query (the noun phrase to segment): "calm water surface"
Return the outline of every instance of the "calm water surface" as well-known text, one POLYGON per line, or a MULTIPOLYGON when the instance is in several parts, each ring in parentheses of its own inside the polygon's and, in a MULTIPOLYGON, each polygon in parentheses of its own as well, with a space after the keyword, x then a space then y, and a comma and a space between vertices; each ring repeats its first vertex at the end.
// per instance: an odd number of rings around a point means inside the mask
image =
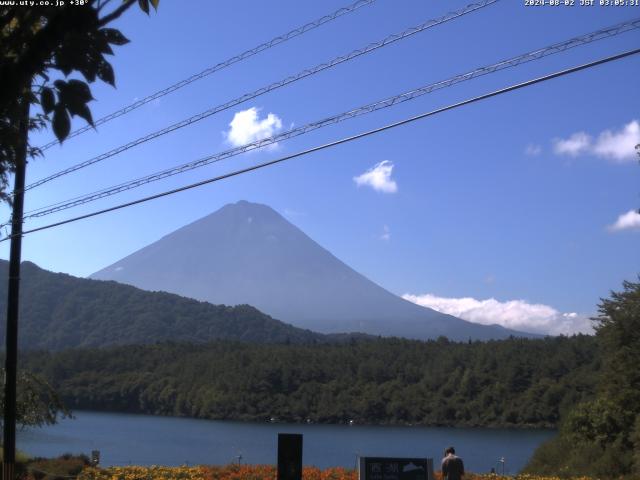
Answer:
POLYGON ((54 426, 18 432, 18 449, 37 456, 56 456, 65 453, 89 453, 93 450, 101 450, 101 465, 142 465, 225 464, 238 461, 238 455, 242 456, 242 463, 261 464, 275 464, 278 433, 303 433, 303 463, 323 468, 331 466, 355 467, 356 455, 434 457, 437 466, 445 446, 454 445, 470 471, 487 472, 493 467, 497 467, 497 461, 501 456, 506 458, 506 471, 513 474, 522 468, 538 445, 553 435, 554 431, 469 428, 387 427, 369 426, 313 425, 226 422, 138 415, 88 412, 75 412, 76 419, 62 421, 54 426))

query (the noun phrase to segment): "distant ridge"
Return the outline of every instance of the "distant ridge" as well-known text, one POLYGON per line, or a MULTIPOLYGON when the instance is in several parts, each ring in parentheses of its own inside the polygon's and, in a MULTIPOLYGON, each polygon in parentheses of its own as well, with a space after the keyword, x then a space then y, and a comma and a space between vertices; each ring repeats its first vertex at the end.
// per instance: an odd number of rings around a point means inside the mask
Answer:
POLYGON ((419 339, 432 339, 442 335, 454 340, 477 340, 502 339, 511 336, 535 336, 494 325, 487 326, 472 323, 413 304, 389 292, 347 266, 268 206, 244 201, 225 206, 213 213, 173 232, 90 276, 95 279, 112 280, 152 291, 165 291, 217 304, 249 304, 270 315, 295 326, 321 332, 362 332, 373 335, 396 336, 419 339))
MULTIPOLYGON (((19 336, 21 349, 57 350, 82 347, 101 347, 113 345, 149 344, 159 342, 203 343, 215 340, 226 340, 259 343, 319 343, 349 340, 348 336, 326 336, 291 326, 273 319, 247 304, 234 307, 211 304, 163 292, 148 292, 128 285, 79 278, 42 269, 30 262, 23 262, 22 267, 21 302, 19 336)), ((6 312, 8 262, 0 259, 0 311, 6 312)), ((5 319, 0 322, 0 334, 5 335, 5 319)))

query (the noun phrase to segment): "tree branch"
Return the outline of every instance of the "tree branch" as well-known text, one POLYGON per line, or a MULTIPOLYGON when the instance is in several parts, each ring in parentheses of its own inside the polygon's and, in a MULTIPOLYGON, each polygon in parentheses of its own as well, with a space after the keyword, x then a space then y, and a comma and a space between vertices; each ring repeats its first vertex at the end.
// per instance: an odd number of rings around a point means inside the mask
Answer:
POLYGON ((112 21, 118 18, 135 3, 136 0, 126 0, 122 5, 106 16, 99 20, 98 25, 99 27, 103 27, 112 21))
POLYGON ((110 3, 111 3, 112 0, 98 0, 97 11, 100 12, 110 3))

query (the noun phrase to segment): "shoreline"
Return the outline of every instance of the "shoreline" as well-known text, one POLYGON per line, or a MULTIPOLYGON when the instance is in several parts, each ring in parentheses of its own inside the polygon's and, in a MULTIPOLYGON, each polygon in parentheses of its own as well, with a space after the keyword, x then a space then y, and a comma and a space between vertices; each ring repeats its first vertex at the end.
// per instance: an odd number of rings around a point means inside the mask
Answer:
POLYGON ((263 420, 251 419, 217 418, 181 416, 105 409, 106 410, 86 409, 74 409, 70 411, 73 416, 75 412, 105 414, 130 415, 140 417, 165 418, 229 423, 248 424, 311 426, 315 425, 319 426, 334 427, 378 427, 401 428, 412 428, 455 429, 459 430, 474 429, 483 429, 499 431, 522 431, 526 430, 545 431, 557 431, 559 426, 527 424, 516 425, 512 424, 494 424, 490 425, 468 424, 459 425, 439 424, 401 423, 388 423, 382 422, 374 423, 356 422, 350 423, 347 421, 335 423, 330 422, 326 422, 282 420, 276 419, 274 422, 267 418, 263 420))

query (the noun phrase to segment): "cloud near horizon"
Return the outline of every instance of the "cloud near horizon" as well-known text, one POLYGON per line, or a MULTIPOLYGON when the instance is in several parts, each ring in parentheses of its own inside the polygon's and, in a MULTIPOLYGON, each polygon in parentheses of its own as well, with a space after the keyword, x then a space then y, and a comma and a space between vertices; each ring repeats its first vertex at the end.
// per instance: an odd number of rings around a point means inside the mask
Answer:
POLYGON ((568 139, 555 139, 553 142, 553 151, 558 155, 567 155, 573 157, 586 153, 618 163, 625 163, 637 159, 635 146, 640 144, 640 122, 633 120, 618 131, 606 130, 600 133, 595 141, 591 136, 584 132, 579 132, 572 134, 568 139))
POLYGON ((611 231, 614 232, 626 230, 640 230, 640 213, 636 210, 632 210, 620 215, 614 224, 611 225, 607 228, 611 231))
POLYGON ((402 298, 422 306, 444 313, 452 315, 471 322, 486 325, 497 324, 510 329, 533 333, 555 335, 569 335, 577 333, 593 333, 593 329, 588 316, 578 314, 574 312, 568 313, 562 313, 550 306, 542 304, 534 304, 521 300, 514 300, 501 302, 493 298, 482 300, 469 297, 457 298, 440 297, 430 294, 419 295, 405 294, 402 298))
MULTIPOLYGON (((282 129, 282 121, 277 115, 270 113, 263 119, 259 120, 259 109, 254 106, 246 110, 236 112, 232 120, 229 124, 230 129, 225 134, 227 141, 234 146, 240 146, 270 137, 282 129)), ((273 148, 278 144, 276 143, 269 146, 269 148, 273 148)))
POLYGON ((397 183, 391 177, 394 166, 393 162, 386 160, 380 162, 360 175, 353 178, 358 187, 363 186, 369 186, 377 191, 385 193, 396 193, 398 189, 397 183))

